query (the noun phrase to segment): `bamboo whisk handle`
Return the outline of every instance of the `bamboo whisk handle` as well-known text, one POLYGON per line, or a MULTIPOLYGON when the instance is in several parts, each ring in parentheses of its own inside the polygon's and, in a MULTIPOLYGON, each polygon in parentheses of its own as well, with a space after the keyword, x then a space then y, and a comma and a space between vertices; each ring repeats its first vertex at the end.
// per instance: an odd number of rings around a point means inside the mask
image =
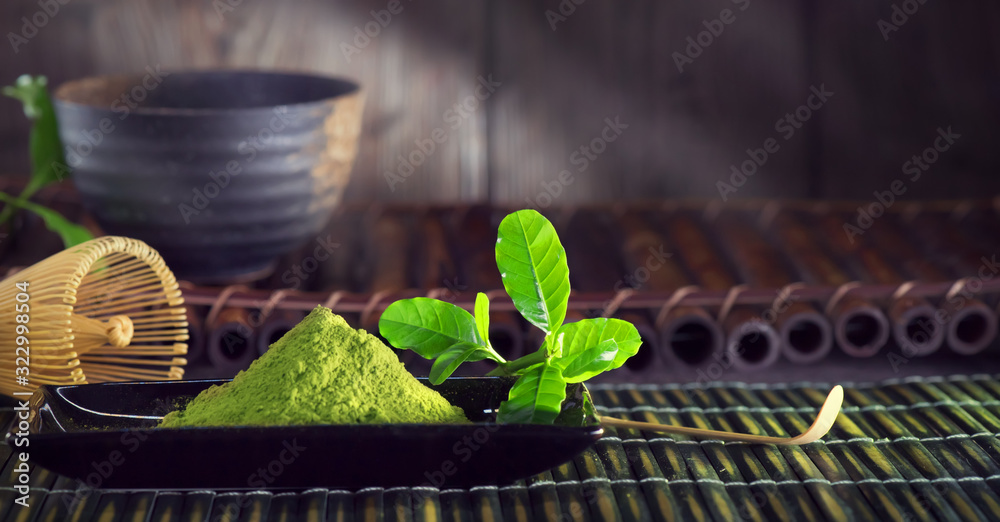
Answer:
POLYGON ((106 322, 80 315, 74 314, 71 317, 71 327, 77 340, 77 347, 79 351, 84 352, 107 343, 116 348, 123 348, 129 345, 134 334, 134 324, 127 315, 116 315, 109 318, 106 322))
POLYGON ((106 332, 109 344, 117 348, 122 348, 128 345, 131 341, 134 331, 134 326, 130 318, 124 315, 115 315, 108 319, 106 332))

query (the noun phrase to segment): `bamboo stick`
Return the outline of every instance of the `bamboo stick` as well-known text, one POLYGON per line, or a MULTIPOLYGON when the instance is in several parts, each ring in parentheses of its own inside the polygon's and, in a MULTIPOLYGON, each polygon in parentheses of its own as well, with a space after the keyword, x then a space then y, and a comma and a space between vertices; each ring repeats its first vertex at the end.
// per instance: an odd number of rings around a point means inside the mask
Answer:
POLYGON ((255 339, 255 350, 261 355, 267 351, 273 343, 277 341, 300 322, 304 316, 302 313, 293 311, 283 310, 273 310, 259 327, 255 339))
POLYGON ((256 340, 257 332, 249 326, 248 310, 241 308, 227 308, 220 311, 210 324, 206 325, 207 332, 206 348, 207 356, 218 377, 227 377, 232 376, 249 365, 257 355, 256 346, 256 340))
POLYGON ((833 426, 840 411, 844 396, 843 388, 837 384, 831 391, 822 405, 814 421, 806 431, 794 437, 774 437, 704 429, 634 421, 604 416, 599 417, 602 425, 615 427, 667 433, 675 433, 700 438, 705 438, 728 441, 737 441, 760 444, 793 445, 807 444, 818 440, 828 433, 833 426))

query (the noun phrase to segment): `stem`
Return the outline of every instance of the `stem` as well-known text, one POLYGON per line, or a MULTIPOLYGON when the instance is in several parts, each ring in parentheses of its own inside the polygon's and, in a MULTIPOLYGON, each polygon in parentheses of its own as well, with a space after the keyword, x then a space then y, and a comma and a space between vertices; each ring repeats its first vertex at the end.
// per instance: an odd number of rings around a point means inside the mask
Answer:
POLYGON ((29 192, 29 187, 26 187, 24 191, 17 197, 4 193, 0 193, 3 195, 0 200, 6 203, 0 214, 0 225, 2 225, 12 217, 17 210, 26 209, 25 203, 28 197, 32 195, 34 191, 29 192))
POLYGON ((37 171, 33 171, 28 183, 14 202, 9 202, 0 212, 0 227, 11 219, 15 212, 18 210, 27 208, 22 203, 27 201, 45 185, 39 181, 40 177, 37 171))
POLYGON ((508 363, 501 363, 498 367, 487 374, 487 376, 508 376, 513 375, 520 370, 544 362, 547 358, 547 352, 544 346, 536 352, 524 356, 508 363))
POLYGON ((498 364, 507 364, 508 362, 505 358, 493 349, 492 345, 487 340, 486 348, 488 352, 494 356, 494 360, 498 362, 498 364))
POLYGON ((0 213, 0 225, 2 225, 8 221, 18 209, 24 208, 19 203, 26 199, 24 194, 28 191, 26 189, 19 197, 15 198, 11 197, 14 201, 8 201, 0 213))

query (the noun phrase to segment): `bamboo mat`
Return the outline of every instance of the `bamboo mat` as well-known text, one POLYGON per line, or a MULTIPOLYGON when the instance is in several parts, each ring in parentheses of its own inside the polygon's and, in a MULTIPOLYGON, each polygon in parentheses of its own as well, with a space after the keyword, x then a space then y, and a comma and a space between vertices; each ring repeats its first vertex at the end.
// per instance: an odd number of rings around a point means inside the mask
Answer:
MULTIPOLYGON (((582 520, 1000 520, 1000 376, 975 375, 940 378, 914 378, 876 383, 847 384, 845 407, 831 433, 822 441, 797 448, 693 440, 625 430, 611 431, 592 448, 564 465, 518 483, 475 488, 419 491, 428 500, 415 508, 414 491, 404 488, 368 488, 357 491, 315 490, 296 493, 242 493, 147 491, 93 491, 69 513, 65 502, 75 496, 78 483, 37 468, 32 473, 32 493, 29 511, 13 505, 13 489, 0 486, 0 520, 78 520, 146 521, 175 520, 415 520, 582 520)), ((590 387, 601 412, 640 420, 784 436, 804 430, 830 387, 828 383, 769 384, 711 383, 703 385, 639 385, 603 384, 590 387)), ((0 445, 0 484, 10 484, 13 462, 10 447, 0 445)), ((4 424, 11 418, 8 410, 2 413, 4 424)))

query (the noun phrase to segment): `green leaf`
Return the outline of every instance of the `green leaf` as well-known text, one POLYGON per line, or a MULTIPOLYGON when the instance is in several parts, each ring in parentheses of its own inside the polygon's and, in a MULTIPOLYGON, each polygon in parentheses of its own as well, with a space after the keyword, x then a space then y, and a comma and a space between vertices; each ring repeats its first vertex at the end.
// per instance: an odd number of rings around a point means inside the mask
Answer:
POLYGON ((14 85, 3 87, 2 92, 5 95, 17 99, 22 103, 24 112, 26 117, 32 120, 38 119, 42 114, 44 104, 42 98, 47 98, 47 78, 44 76, 35 77, 25 74, 18 77, 14 85))
POLYGON ((546 218, 536 211, 529 209, 515 212, 505 217, 499 226, 498 237, 495 249, 497 264, 505 288, 518 311, 530 322, 548 334, 557 330, 562 324, 565 317, 570 291, 569 273, 564 249, 553 226, 546 218))
POLYGON ((589 392, 583 383, 567 384, 567 397, 563 402, 559 416, 555 419, 554 424, 564 426, 581 427, 589 424, 592 425, 599 423, 597 412, 594 406, 589 392))
MULTIPOLYGON (((631 323, 619 319, 609 318, 592 318, 578 321, 564 325, 558 332, 565 335, 563 339, 563 356, 557 361, 575 361, 589 350, 600 345, 609 339, 615 341, 618 349, 611 364, 602 371, 612 370, 621 366, 630 357, 637 353, 642 342, 638 332, 631 323)), ((580 382, 601 372, 597 371, 581 378, 577 376, 567 382, 580 382)))
POLYGON ((560 332, 556 331, 554 333, 547 335, 543 343, 546 349, 546 352, 550 358, 560 358, 563 354, 563 343, 564 337, 560 332))
POLYGON ((489 345, 489 301, 487 297, 484 293, 481 292, 477 294, 475 305, 475 321, 481 338, 489 345))
POLYGON ((419 297, 394 302, 384 311, 379 321, 379 330, 382 336, 394 346, 401 349, 411 349, 423 357, 430 359, 436 358, 457 344, 469 343, 485 348, 485 344, 478 331, 474 317, 467 311, 453 304, 434 299, 419 297))
MULTIPOLYGON (((3 94, 21 101, 25 115, 34 122, 29 137, 29 149, 32 171, 29 181, 19 197, 26 200, 43 187, 62 180, 69 171, 66 163, 60 138, 56 115, 47 91, 47 81, 44 76, 32 77, 28 75, 21 75, 14 86, 7 86, 2 89, 3 94)), ((12 214, 6 210, 0 213, 0 223, 5 222, 12 214)))
POLYGON ((561 368, 564 380, 568 383, 582 382, 609 369, 619 350, 617 342, 613 339, 607 339, 597 345, 567 357, 553 360, 554 365, 561 368))
POLYGON ((548 363, 544 363, 521 375, 510 390, 508 400, 501 403, 498 413, 498 422, 511 424, 524 423, 551 424, 560 413, 562 401, 566 398, 566 383, 563 379, 559 368, 548 363))
POLYGON ((4 201, 8 206, 26 209, 40 216, 48 228, 60 236, 66 249, 92 239, 91 233, 85 228, 69 221, 56 211, 40 205, 13 197, 0 191, 0 201, 4 201))
POLYGON ((429 379, 432 384, 440 384, 446 379, 453 374, 456 369, 464 362, 472 362, 489 358, 490 354, 480 346, 472 343, 461 343, 453 346, 437 357, 434 362, 429 373, 429 379))
POLYGON ((56 116, 47 91, 47 81, 44 76, 34 77, 24 75, 18 78, 16 86, 4 88, 3 93, 22 101, 26 116, 34 122, 29 139, 29 146, 32 168, 32 175, 29 184, 31 192, 20 196, 27 199, 35 191, 51 183, 60 181, 63 174, 68 171, 63 153, 56 116))

